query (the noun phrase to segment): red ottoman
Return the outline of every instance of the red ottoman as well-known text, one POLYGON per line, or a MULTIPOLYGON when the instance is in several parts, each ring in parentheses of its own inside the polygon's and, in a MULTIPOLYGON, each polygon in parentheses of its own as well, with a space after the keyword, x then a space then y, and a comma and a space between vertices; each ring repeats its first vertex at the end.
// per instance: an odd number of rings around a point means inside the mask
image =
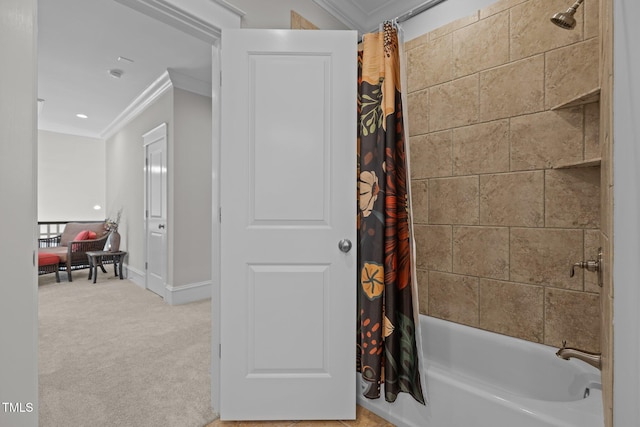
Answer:
POLYGON ((41 275, 51 273, 55 273, 56 277, 56 282, 60 283, 59 270, 59 265, 60 259, 58 255, 46 253, 42 253, 38 252, 38 274, 41 275))

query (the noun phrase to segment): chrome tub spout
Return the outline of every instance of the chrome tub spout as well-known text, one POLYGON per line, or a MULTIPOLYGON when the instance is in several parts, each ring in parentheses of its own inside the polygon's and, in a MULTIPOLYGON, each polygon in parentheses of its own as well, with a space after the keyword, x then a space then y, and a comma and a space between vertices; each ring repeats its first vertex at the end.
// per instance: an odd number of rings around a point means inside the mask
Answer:
POLYGON ((563 359, 568 360, 572 358, 576 358, 597 368, 597 369, 601 369, 602 364, 601 359, 601 353, 594 353, 569 347, 566 347, 566 341, 563 341, 563 347, 559 349, 555 355, 563 359))

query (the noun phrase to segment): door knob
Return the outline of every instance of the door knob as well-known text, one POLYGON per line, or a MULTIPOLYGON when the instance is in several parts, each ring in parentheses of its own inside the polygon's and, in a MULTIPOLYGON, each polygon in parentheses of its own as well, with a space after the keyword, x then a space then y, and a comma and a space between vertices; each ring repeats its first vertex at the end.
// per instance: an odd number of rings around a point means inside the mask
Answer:
POLYGON ((349 252, 351 250, 352 246, 352 242, 348 239, 343 239, 338 242, 338 246, 341 251, 345 253, 349 252))
POLYGON ((165 227, 165 225, 163 224, 159 224, 158 227, 160 229, 164 229, 165 227))

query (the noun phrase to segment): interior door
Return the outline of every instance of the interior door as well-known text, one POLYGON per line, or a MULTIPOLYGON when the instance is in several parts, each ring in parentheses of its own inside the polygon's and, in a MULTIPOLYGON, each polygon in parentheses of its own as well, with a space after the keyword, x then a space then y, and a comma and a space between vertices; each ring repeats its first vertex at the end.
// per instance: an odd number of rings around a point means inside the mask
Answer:
POLYGON ((163 297, 166 286, 167 262, 167 241, 166 237, 167 211, 167 127, 164 123, 143 135, 145 150, 145 224, 146 246, 146 288, 163 297))
POLYGON ((222 35, 221 227, 221 377, 220 412, 222 420, 355 419, 356 227, 356 160, 357 34, 344 31, 225 30, 222 35), (347 240, 354 243, 349 251, 347 240))

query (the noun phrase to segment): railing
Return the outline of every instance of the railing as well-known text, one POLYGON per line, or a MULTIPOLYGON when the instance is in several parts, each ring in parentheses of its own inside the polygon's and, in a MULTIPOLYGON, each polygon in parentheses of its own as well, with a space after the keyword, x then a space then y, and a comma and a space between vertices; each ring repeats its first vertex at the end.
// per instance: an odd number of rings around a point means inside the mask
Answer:
POLYGON ((53 237, 59 235, 63 232, 65 227, 67 223, 71 222, 88 223, 93 223, 97 221, 94 220, 90 221, 38 221, 39 231, 39 238, 48 238, 53 237))

